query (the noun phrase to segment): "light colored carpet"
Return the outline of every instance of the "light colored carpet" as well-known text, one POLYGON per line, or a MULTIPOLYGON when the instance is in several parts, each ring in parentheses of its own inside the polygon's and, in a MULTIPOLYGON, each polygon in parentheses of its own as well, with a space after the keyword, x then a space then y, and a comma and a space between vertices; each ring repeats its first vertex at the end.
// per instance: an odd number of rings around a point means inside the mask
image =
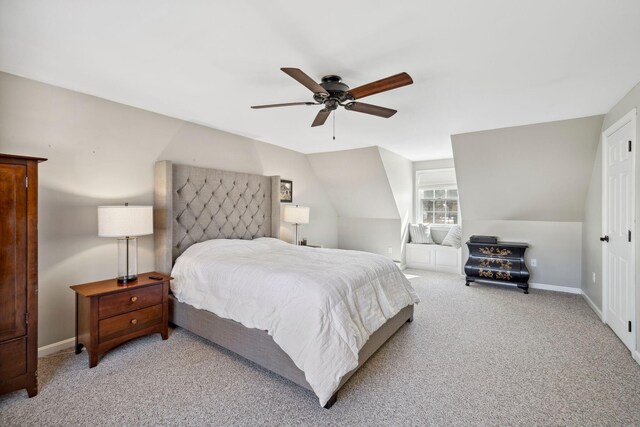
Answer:
POLYGON ((96 368, 88 369, 86 353, 76 356, 69 350, 40 360, 40 395, 29 400, 22 391, 0 397, 0 425, 271 425, 640 425, 640 368, 614 334, 602 324, 580 296, 532 290, 528 296, 514 289, 485 285, 465 287, 462 280, 453 275, 408 271, 418 277, 411 279, 423 301, 417 308, 413 324, 407 324, 342 388, 336 405, 330 410, 321 409, 313 394, 179 328, 165 342, 157 335, 133 341, 107 354, 96 368))

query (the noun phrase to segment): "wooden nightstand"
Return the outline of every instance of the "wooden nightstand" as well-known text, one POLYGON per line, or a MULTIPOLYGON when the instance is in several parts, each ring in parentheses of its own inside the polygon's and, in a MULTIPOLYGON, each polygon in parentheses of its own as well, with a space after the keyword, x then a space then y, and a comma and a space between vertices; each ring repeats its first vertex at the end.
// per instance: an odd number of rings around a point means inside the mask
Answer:
POLYGON ((87 349, 90 369, 98 364, 99 357, 113 348, 129 340, 154 333, 160 333, 164 341, 168 338, 168 294, 171 277, 156 273, 145 273, 138 275, 138 280, 123 286, 113 279, 73 286, 70 287, 76 292, 76 342, 75 351, 78 355, 84 345, 87 349), (161 276, 161 280, 150 279, 148 275, 161 276))

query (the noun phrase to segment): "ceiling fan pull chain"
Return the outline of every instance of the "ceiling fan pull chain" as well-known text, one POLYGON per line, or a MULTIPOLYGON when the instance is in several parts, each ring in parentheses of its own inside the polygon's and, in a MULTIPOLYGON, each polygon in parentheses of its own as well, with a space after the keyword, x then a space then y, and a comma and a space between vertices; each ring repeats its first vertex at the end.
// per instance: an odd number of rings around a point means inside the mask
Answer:
POLYGON ((335 122, 336 114, 336 110, 334 110, 333 113, 333 139, 335 142, 335 122))

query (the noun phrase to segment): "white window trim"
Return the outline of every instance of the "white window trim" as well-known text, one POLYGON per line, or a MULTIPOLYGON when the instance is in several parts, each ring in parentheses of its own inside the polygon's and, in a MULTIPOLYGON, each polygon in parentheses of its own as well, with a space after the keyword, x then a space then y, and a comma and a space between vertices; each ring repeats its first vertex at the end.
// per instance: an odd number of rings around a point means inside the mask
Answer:
MULTIPOLYGON (((415 172, 415 192, 414 196, 415 204, 414 208, 415 212, 415 219, 416 223, 422 223, 422 209, 420 201, 420 190, 451 189, 458 189, 457 182, 441 183, 428 184, 422 185, 418 185, 420 173, 425 171, 421 170, 415 172)), ((458 193, 458 221, 457 225, 462 225, 462 220, 460 206, 460 202, 459 191, 458 193)), ((437 224, 445 226, 452 224, 437 224)), ((450 169, 449 167, 444 169, 450 169)))

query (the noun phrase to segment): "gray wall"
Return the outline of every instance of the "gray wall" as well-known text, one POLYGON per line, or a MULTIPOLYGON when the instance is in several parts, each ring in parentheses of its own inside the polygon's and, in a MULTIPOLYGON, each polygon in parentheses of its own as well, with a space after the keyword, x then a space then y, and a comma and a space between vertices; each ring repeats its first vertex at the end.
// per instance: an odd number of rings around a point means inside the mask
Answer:
POLYGON ((401 240, 401 223, 399 219, 352 218, 346 218, 340 217, 338 220, 338 248, 342 249, 357 250, 380 254, 396 260, 399 260, 402 249, 401 240))
MULTIPOLYGON (((602 230, 602 147, 599 145, 597 155, 593 163, 588 195, 585 202, 585 220, 583 226, 583 274, 582 289, 598 308, 602 309, 602 244, 599 240, 602 230), (592 273, 596 273, 596 283, 592 281, 592 273)), ((605 115, 601 130, 604 131, 634 108, 640 111, 640 84, 638 84, 625 96, 605 115)), ((640 212, 640 199, 638 195, 640 191, 640 151, 638 147, 638 137, 640 133, 640 120, 636 120, 637 127, 636 134, 635 160, 636 168, 636 236, 638 236, 637 218, 640 212)), ((635 239, 636 266, 636 325, 640 325, 640 239, 635 239)), ((640 330, 636 326, 637 343, 640 343, 640 330)))
POLYGON ((594 161, 592 171, 589 183, 589 188, 585 202, 583 227, 582 228, 582 254, 581 261, 582 275, 581 286, 585 295, 601 310, 602 306, 602 285, 601 281, 602 265, 602 254, 601 247, 602 243, 599 240, 602 230, 602 147, 599 143, 594 161), (592 279, 595 272, 595 281, 592 279))
MULTIPOLYGON (((461 207, 463 240, 474 234, 493 234, 504 240, 526 241, 531 245, 526 258, 537 258, 538 267, 531 267, 531 282, 560 286, 579 288, 581 281, 581 263, 583 210, 603 116, 583 118, 463 134, 452 136, 452 141, 461 207)), ((467 248, 463 247, 463 259, 467 258, 467 248)))
MULTIPOLYGON (((74 337, 74 297, 70 285, 116 276, 116 240, 97 237, 97 205, 123 202, 151 204, 153 200, 153 165, 158 160, 170 160, 179 163, 266 175, 279 175, 294 182, 294 202, 311 207, 310 224, 304 226, 304 234, 311 244, 321 244, 327 247, 337 247, 337 215, 324 188, 314 174, 305 155, 235 135, 10 75, 0 72, 0 152, 46 157, 50 160, 40 165, 39 248, 40 291, 39 296, 39 346, 74 337)), ((152 235, 139 240, 139 272, 154 270, 152 235)), ((291 239, 291 226, 282 222, 281 230, 284 239, 291 239)))
MULTIPOLYGON (((489 235, 498 235, 502 241, 523 241, 529 243, 530 247, 526 251, 526 262, 531 275, 529 282, 577 288, 580 288, 581 266, 582 222, 567 222, 496 220, 467 220, 463 218, 463 241, 467 241, 472 234, 489 235), (537 267, 531 266, 530 259, 537 259, 537 267)), ((463 260, 467 260, 467 251, 463 256, 463 260)))
POLYGON ((339 216, 347 218, 355 218, 398 219, 399 215, 393 194, 378 147, 365 148, 313 154, 307 155, 314 170, 326 189, 339 216))

